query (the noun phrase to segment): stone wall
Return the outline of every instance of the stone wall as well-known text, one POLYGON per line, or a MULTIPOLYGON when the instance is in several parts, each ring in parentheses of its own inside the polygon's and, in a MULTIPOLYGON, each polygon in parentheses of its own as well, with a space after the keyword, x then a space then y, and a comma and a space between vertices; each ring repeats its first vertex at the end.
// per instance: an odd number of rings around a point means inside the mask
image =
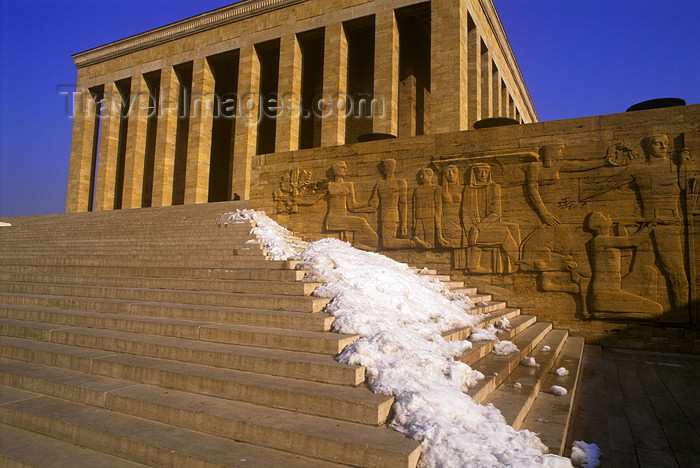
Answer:
POLYGON ((258 156, 253 160, 251 206, 273 214, 278 221, 309 240, 327 236, 337 237, 408 263, 437 269, 534 314, 593 339, 602 339, 613 330, 636 329, 690 328, 699 321, 692 303, 698 300, 697 260, 700 180, 700 105, 688 106, 371 142, 258 156))

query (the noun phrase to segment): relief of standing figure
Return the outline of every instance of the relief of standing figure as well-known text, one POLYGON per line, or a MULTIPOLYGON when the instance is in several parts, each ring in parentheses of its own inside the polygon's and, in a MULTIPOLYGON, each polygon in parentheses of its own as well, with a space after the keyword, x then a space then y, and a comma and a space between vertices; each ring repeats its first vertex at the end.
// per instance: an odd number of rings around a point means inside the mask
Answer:
POLYGON ((419 171, 418 176, 419 185, 415 189, 413 195, 414 229, 414 235, 413 240, 420 246, 427 249, 435 247, 436 233, 436 226, 441 224, 439 218, 441 210, 438 205, 442 202, 439 196, 439 188, 432 183, 434 172, 429 168, 424 168, 419 171))
POLYGON ((395 176, 396 159, 385 159, 379 163, 378 169, 382 178, 373 187, 368 204, 372 211, 379 211, 378 221, 382 248, 389 249, 412 248, 416 244, 409 239, 404 238, 407 234, 407 184, 405 180, 395 176))
POLYGON ((629 177, 637 194, 641 215, 639 222, 647 223, 653 220, 657 223, 650 235, 651 245, 656 258, 656 264, 666 279, 672 311, 666 319, 685 322, 689 320, 688 304, 689 300, 689 288, 683 252, 685 217, 680 205, 681 193, 686 190, 688 175, 685 167, 690 159, 690 152, 684 148, 680 151, 678 161, 674 162, 668 155, 669 142, 667 134, 646 136, 641 142, 645 155, 645 161, 638 161, 617 171, 629 177))

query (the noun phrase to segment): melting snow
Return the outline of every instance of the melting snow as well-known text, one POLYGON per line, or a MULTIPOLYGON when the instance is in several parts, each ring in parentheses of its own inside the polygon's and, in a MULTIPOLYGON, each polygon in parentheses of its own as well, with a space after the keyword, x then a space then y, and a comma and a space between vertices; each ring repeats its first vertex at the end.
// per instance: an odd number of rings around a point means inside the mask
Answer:
POLYGON ((546 448, 535 434, 526 430, 514 431, 495 407, 478 405, 464 392, 483 378, 482 374, 459 361, 459 357, 472 346, 470 341, 446 341, 441 334, 454 328, 473 327, 483 320, 484 316, 470 315, 468 310, 474 306, 467 296, 454 292, 435 279, 412 272, 409 267, 378 254, 360 251, 337 239, 323 239, 305 246, 283 228, 279 229, 262 213, 245 210, 229 215, 228 222, 252 219, 259 227, 252 230, 275 259, 299 259, 308 279, 325 283, 314 294, 333 298, 325 310, 336 317, 334 327, 338 332, 360 334, 361 338, 346 348, 337 358, 342 362, 366 366, 369 385, 374 392, 395 395, 393 428, 422 443, 423 453, 419 463, 424 467, 454 466, 469 467, 512 466, 523 467, 571 467, 569 459, 545 453, 546 448))
POLYGON ((522 365, 525 366, 534 367, 538 367, 539 365, 536 361, 534 357, 527 357, 523 360, 522 365))
POLYGON ((567 392, 566 388, 560 386, 555 385, 551 386, 550 391, 554 394, 558 396, 563 396, 567 395, 568 392, 567 392))
POLYGON ((569 371, 565 368, 563 367, 561 367, 557 369, 555 371, 558 376, 565 376, 569 375, 569 371))
POLYGON ((493 354, 500 355, 508 355, 519 351, 516 345, 509 341, 505 340, 504 341, 500 341, 494 344, 493 350, 493 354))
POLYGON ((599 466, 602 453, 596 444, 588 444, 582 441, 575 441, 572 446, 572 451, 571 460, 575 466, 585 468, 595 468, 599 466))

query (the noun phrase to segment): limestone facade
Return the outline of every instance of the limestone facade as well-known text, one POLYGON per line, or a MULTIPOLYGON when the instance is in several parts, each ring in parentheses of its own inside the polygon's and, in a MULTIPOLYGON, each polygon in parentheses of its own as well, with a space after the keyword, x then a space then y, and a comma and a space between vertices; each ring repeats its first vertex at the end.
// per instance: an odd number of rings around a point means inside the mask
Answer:
POLYGON ((251 198, 251 162, 256 155, 350 144, 367 137, 408 137, 468 130, 479 119, 496 116, 510 117, 524 123, 537 122, 536 113, 491 0, 347 0, 330 2, 323 0, 249 0, 73 55, 78 74, 74 105, 74 126, 66 210, 73 212, 187 204, 251 198))

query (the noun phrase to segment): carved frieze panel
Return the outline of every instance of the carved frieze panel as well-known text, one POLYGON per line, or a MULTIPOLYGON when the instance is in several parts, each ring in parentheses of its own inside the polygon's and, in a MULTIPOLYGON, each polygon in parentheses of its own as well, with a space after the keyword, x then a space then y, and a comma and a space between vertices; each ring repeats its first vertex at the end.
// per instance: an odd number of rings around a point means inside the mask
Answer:
MULTIPOLYGON (((472 278, 505 278, 514 274, 532 277, 537 290, 543 294, 555 293, 576 298, 577 318, 606 320, 653 320, 688 322, 688 299, 700 265, 696 260, 700 220, 700 184, 695 160, 683 146, 683 136, 651 135, 643 138, 605 141, 571 148, 564 141, 552 141, 515 151, 470 153, 430 158, 422 164, 401 164, 402 159, 386 158, 341 161, 313 170, 326 173, 326 178, 314 178, 311 167, 285 170, 273 195, 275 210, 280 214, 304 216, 313 212, 323 235, 334 235, 366 250, 436 253, 451 259, 449 269, 472 278)), ((395 253, 403 258, 410 254, 395 253)))

